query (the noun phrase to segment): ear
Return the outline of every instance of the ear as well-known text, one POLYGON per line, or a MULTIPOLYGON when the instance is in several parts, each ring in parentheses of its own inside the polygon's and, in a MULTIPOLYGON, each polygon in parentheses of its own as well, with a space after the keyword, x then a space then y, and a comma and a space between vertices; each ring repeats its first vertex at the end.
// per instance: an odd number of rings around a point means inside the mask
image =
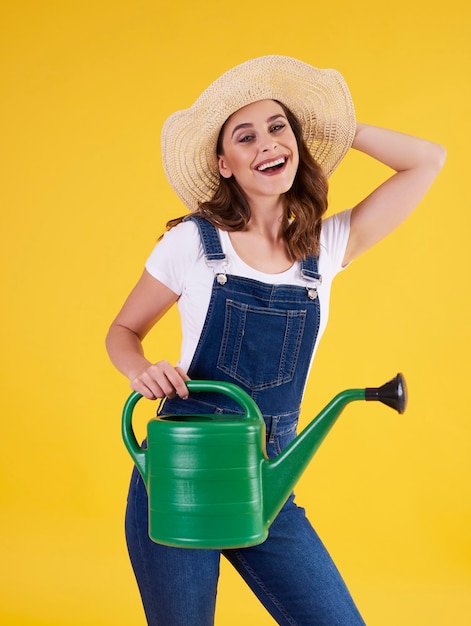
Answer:
POLYGON ((223 155, 219 155, 218 158, 218 165, 219 171, 222 177, 227 178, 231 178, 232 174, 231 170, 228 166, 223 155))

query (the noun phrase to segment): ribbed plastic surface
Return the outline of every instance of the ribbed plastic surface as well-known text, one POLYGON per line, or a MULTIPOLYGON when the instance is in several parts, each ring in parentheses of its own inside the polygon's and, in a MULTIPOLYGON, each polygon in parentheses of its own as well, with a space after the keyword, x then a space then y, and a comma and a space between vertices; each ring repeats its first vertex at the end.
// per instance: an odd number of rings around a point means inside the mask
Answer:
POLYGON ((263 426, 258 419, 249 419, 236 415, 201 415, 197 416, 174 416, 152 420, 148 425, 148 445, 153 452, 149 459, 149 480, 152 485, 149 496, 149 535, 155 542, 178 547, 211 548, 243 547, 263 542, 267 535, 267 524, 263 522, 261 471, 261 450, 263 446, 263 426))

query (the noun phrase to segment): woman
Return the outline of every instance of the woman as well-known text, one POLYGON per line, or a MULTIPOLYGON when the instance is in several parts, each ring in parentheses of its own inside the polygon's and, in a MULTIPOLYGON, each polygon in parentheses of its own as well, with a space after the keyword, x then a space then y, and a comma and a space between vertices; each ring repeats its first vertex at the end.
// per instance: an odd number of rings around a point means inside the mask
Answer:
MULTIPOLYGON (((331 281, 339 271, 398 226, 419 202, 444 164, 444 149, 438 144, 356 122, 348 89, 337 71, 317 69, 289 57, 271 56, 248 61, 224 74, 209 87, 189 109, 175 113, 166 121, 162 136, 163 163, 169 182, 191 213, 168 224, 169 229, 147 260, 146 269, 109 330, 107 345, 112 362, 131 382, 131 387, 149 399, 166 398, 161 411, 171 413, 233 412, 238 409, 228 397, 203 393, 188 398, 187 379, 220 379, 238 384, 254 398, 263 413, 267 429, 267 453, 272 459, 295 437, 300 403, 315 350, 326 324, 331 281), (354 208, 322 220, 327 207, 327 179, 351 146, 394 169, 394 174, 354 208), (141 340, 176 302, 180 311, 183 335, 180 360, 176 366, 163 359, 153 363, 144 356, 141 340)), ((364 623, 336 567, 292 494, 271 526, 268 539, 259 546, 223 551, 279 625, 354 625, 364 623)), ((147 535, 147 495, 138 471, 133 470, 125 525, 128 545, 149 625, 213 625, 220 551, 171 548, 152 542, 147 535)))

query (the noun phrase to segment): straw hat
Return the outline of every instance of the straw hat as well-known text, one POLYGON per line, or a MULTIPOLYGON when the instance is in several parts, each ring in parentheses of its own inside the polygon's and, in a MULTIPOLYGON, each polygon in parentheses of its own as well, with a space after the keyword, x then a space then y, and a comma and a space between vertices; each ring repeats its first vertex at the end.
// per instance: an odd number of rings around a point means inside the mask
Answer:
POLYGON ((356 130, 354 108, 346 83, 338 71, 330 69, 318 69, 298 60, 284 56, 271 55, 250 60, 227 71, 208 87, 190 108, 175 113, 166 120, 162 132, 162 156, 165 173, 171 185, 179 197, 190 210, 197 210, 199 201, 208 201, 219 184, 219 175, 216 151, 217 140, 222 126, 229 116, 242 107, 260 100, 273 99, 285 104, 296 116, 302 125, 304 138, 311 153, 328 177, 333 172, 351 146, 356 130))

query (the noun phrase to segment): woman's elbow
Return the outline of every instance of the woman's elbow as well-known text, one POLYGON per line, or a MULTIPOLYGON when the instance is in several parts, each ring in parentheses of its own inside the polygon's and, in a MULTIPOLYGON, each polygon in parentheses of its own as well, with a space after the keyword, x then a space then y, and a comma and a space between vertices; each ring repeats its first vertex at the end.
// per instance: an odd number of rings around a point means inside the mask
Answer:
POLYGON ((427 156, 427 160, 429 167, 437 172, 437 173, 443 168, 446 161, 447 152, 445 147, 443 145, 436 143, 430 143, 430 145, 427 156))

